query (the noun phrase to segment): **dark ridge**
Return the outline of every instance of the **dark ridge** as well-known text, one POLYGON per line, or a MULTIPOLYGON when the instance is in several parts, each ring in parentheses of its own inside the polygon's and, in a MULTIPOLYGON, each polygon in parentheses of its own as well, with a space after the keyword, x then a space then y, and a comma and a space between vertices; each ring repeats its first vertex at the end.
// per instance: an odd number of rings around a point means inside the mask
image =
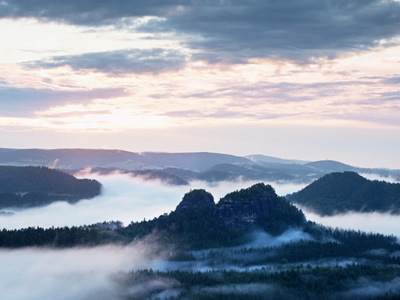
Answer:
POLYGON ((304 205, 322 215, 332 215, 338 213, 344 213, 349 211, 366 212, 390 212, 396 214, 400 214, 400 184, 391 183, 376 180, 372 181, 368 180, 354 172, 335 172, 326 175, 309 185, 300 191, 289 196, 289 201, 304 205))
POLYGON ((176 208, 176 212, 179 213, 186 213, 191 210, 201 210, 205 208, 209 208, 213 210, 215 209, 215 204, 213 196, 209 193, 202 189, 195 189, 197 190, 193 190, 190 192, 185 194, 182 200, 176 208))
POLYGON ((120 231, 131 239, 145 236, 155 231, 162 242, 169 242, 177 244, 184 249, 199 249, 230 246, 238 245, 247 241, 247 235, 256 229, 265 231, 273 235, 277 235, 290 228, 295 227, 300 228, 307 223, 302 212, 282 198, 277 196, 274 190, 271 186, 260 183, 249 188, 234 192, 227 195, 215 204, 212 195, 204 190, 193 190, 186 194, 175 210, 169 214, 164 215, 150 221, 132 223, 126 228, 120 231))
POLYGON ((294 206, 287 202, 285 198, 277 196, 274 189, 270 185, 266 185, 261 182, 249 188, 234 192, 228 194, 219 201, 216 213, 217 217, 221 218, 227 228, 238 230, 252 230, 260 228, 271 234, 279 234, 291 227, 298 227, 303 225, 306 221, 304 214, 294 206))
POLYGON ((15 207, 29 207, 45 205, 57 200, 66 200, 70 202, 75 202, 81 199, 85 199, 94 197, 100 194, 101 188, 100 183, 95 180, 83 179, 78 179, 71 175, 65 173, 58 170, 50 169, 46 167, 24 167, 0 166, 0 208, 15 207))

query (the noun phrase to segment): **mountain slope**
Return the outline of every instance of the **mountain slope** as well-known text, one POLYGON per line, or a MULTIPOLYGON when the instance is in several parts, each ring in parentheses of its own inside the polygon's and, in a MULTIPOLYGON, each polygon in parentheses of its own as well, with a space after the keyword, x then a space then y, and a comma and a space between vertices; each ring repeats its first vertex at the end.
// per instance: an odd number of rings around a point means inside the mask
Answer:
POLYGON ((400 179, 400 170, 376 169, 363 169, 333 161, 327 161, 307 162, 299 160, 288 160, 261 155, 252 155, 243 157, 225 154, 204 152, 182 153, 143 152, 139 153, 117 150, 87 149, 12 149, 0 148, 0 165, 19 166, 46 166, 65 171, 72 174, 85 168, 108 170, 120 170, 121 172, 146 171, 145 179, 165 179, 172 184, 184 184, 185 181, 202 180, 211 182, 228 180, 289 181, 300 183, 308 183, 328 173, 335 172, 352 171, 378 174, 382 176, 392 176, 400 179), (166 173, 173 175, 169 177, 166 173))
POLYGON ((307 163, 309 162, 307 161, 292 159, 284 159, 268 156, 259 154, 255 154, 253 155, 249 155, 245 157, 257 163, 266 163, 285 164, 299 164, 301 165, 307 163))
POLYGON ((247 158, 225 154, 203 152, 185 153, 165 153, 145 152, 139 153, 117 150, 87 149, 53 149, 49 150, 41 149, 0 149, 0 150, 0 164, 6 165, 25 166, 47 166, 52 165, 60 169, 73 170, 77 170, 89 167, 101 167, 105 168, 114 167, 128 170, 151 169, 157 169, 173 167, 201 171, 205 170, 219 163, 244 164, 252 164, 253 162, 247 158))
POLYGON ((237 245, 245 241, 247 234, 255 230, 262 230, 275 236, 292 227, 300 228, 307 223, 304 214, 282 197, 278 197, 271 186, 260 183, 249 188, 234 192, 227 195, 216 204, 214 203, 213 196, 204 190, 193 190, 185 195, 175 210, 168 215, 164 215, 150 221, 133 223, 121 231, 132 239, 155 232, 163 242, 172 242, 186 249, 199 249, 237 245))
POLYGON ((335 172, 326 175, 309 185, 302 190, 289 196, 289 201, 307 206, 322 215, 332 215, 336 213, 342 213, 350 211, 368 212, 372 212, 376 211, 381 212, 390 212, 400 214, 400 184, 389 183, 382 181, 372 181, 368 180, 354 172, 335 172))
POLYGON ((66 200, 73 202, 85 198, 91 198, 100 194, 101 184, 95 180, 83 179, 78 179, 70 175, 57 170, 51 169, 44 167, 24 167, 0 166, 0 208, 13 207, 29 207, 47 204, 57 200, 66 200))
POLYGON ((324 160, 322 161, 318 161, 306 163, 305 166, 309 167, 315 170, 323 171, 324 172, 336 172, 351 171, 357 169, 357 168, 351 166, 343 163, 331 160, 324 160))
POLYGON ((294 206, 288 203, 286 199, 282 197, 278 197, 274 190, 270 185, 266 185, 262 183, 258 183, 248 188, 233 192, 228 194, 219 201, 217 205, 216 216, 224 221, 225 226, 230 229, 241 230, 258 229, 262 229, 267 232, 273 234, 279 234, 291 227, 299 227, 305 224, 306 220, 304 214, 294 206))

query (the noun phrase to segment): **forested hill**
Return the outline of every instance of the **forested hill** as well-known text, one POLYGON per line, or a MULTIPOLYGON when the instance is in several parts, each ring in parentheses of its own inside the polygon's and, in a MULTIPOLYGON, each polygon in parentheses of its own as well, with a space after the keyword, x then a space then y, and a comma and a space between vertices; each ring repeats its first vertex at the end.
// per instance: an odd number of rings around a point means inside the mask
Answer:
POLYGON ((322 215, 332 215, 336 213, 342 213, 350 211, 367 212, 390 212, 394 214, 400 214, 400 184, 391 183, 376 180, 372 181, 368 180, 354 172, 344 172, 342 173, 336 172, 328 174, 317 180, 300 191, 289 196, 288 198, 291 202, 298 203, 307 207, 322 215))
POLYGON ((194 190, 186 194, 176 209, 168 215, 164 215, 149 221, 132 223, 120 232, 131 239, 145 236, 156 231, 163 241, 169 241, 180 246, 181 248, 196 249, 230 246, 242 243, 248 233, 257 230, 262 230, 273 235, 278 235, 290 228, 299 228, 307 223, 303 213, 283 198, 277 196, 273 188, 269 185, 260 183, 248 188, 225 195, 216 205, 212 195, 204 190, 194 190))
POLYGON ((101 187, 100 183, 95 180, 83 179, 78 179, 73 176, 60 171, 44 167, 26 167, 0 166, 0 208, 15 207, 29 207, 45 205, 58 200, 66 200, 70 202, 75 202, 81 199, 94 197, 100 194, 101 187))

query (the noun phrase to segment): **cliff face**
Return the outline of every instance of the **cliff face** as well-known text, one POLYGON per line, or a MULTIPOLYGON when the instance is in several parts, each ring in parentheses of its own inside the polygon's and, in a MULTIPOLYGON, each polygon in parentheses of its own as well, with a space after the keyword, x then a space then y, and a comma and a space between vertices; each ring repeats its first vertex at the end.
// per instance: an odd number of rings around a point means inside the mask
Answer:
POLYGON ((231 193, 222 198, 216 205, 212 195, 204 190, 193 190, 185 195, 174 211, 153 220, 130 224, 125 230, 131 237, 144 236, 151 233, 157 232, 161 242, 178 245, 182 249, 201 249, 236 246, 248 242, 248 234, 254 230, 262 230, 273 235, 277 235, 292 227, 302 227, 306 221, 302 212, 282 198, 277 196, 272 187, 261 183, 245 189, 231 193))
POLYGON ((187 224, 199 219, 206 220, 210 224, 221 229, 237 231, 251 231, 255 229, 262 229, 272 234, 278 234, 291 227, 298 227, 304 224, 306 220, 303 213, 284 199, 278 196, 270 185, 260 183, 248 188, 228 194, 215 205, 212 195, 204 190, 194 190, 186 194, 183 199, 177 207, 174 214, 186 219, 187 224))
POLYGON ((292 205, 287 202, 284 198, 277 196, 273 188, 269 185, 259 183, 249 188, 231 193, 222 198, 218 204, 215 213, 216 217, 222 220, 226 227, 230 229, 243 231, 257 228, 261 228, 272 233, 278 233, 286 229, 291 226, 299 226, 306 222, 306 220, 302 212, 292 205))
MULTIPOLYGON (((239 229, 241 230, 254 227, 258 218, 269 215, 272 211, 280 208, 282 204, 275 200, 277 197, 273 189, 266 185, 265 188, 253 194, 237 192, 231 193, 222 198, 218 204, 218 207, 216 211, 216 216, 222 219, 227 227, 231 229, 239 229)), ((251 189, 254 191, 257 186, 253 186, 251 189)))

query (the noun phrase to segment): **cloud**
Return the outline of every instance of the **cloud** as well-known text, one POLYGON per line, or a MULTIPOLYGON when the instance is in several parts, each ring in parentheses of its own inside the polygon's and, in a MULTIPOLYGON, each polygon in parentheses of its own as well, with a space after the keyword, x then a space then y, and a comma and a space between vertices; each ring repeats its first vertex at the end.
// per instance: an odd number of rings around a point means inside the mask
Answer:
MULTIPOLYGON (((239 261, 246 261, 246 266, 231 262, 235 259, 233 254, 237 248, 222 249, 225 261, 211 263, 206 259, 202 259, 200 251, 198 260, 185 262, 165 261, 159 246, 150 239, 137 241, 127 246, 110 245, 91 248, 78 248, 57 250, 45 248, 29 248, 9 250, 0 249, 0 288, 3 298, 12 300, 61 299, 121 299, 144 296, 151 294, 167 298, 172 295, 179 295, 181 288, 178 281, 159 277, 144 278, 140 281, 131 280, 124 284, 124 276, 138 269, 203 271, 224 269, 229 270, 247 271, 267 267, 274 271, 274 265, 258 265, 259 259, 253 260, 251 254, 241 254, 239 261)), ((212 192, 216 200, 233 190, 249 186, 250 182, 235 182, 212 184, 201 182, 193 182, 191 187, 173 187, 157 182, 144 181, 124 175, 117 174, 109 176, 94 175, 103 183, 104 190, 102 196, 90 200, 78 202, 75 206, 55 204, 45 207, 17 212, 14 216, 0 218, 1 224, 7 228, 14 228, 30 226, 53 226, 76 225, 112 219, 140 220, 144 217, 151 218, 175 208, 185 192, 192 188, 205 188, 212 192)), ((312 239, 309 235, 293 228, 276 237, 272 237, 262 232, 254 233, 254 240, 244 247, 263 247, 278 246, 285 243, 312 239)), ((222 285, 204 289, 208 293, 248 293, 253 290, 266 292, 274 287, 269 285, 248 284, 250 285, 222 285)), ((386 282, 374 282, 370 286, 373 292, 379 294, 379 289, 386 291, 398 285, 398 279, 386 282)), ((394 232, 398 227, 390 227, 394 224, 400 224, 399 219, 388 222, 386 215, 368 221, 376 229, 383 223, 394 232)), ((352 286, 347 295, 354 295, 362 293, 361 287, 368 286, 361 278, 356 286, 352 286)), ((279 194, 293 193, 294 186, 274 184, 279 194)), ((336 225, 344 226, 345 221, 337 218, 336 225)), ((358 225, 360 219, 356 219, 351 226, 358 225)), ((332 263, 345 263, 346 259, 342 262, 335 261, 332 263)))
MULTIPOLYGON (((57 202, 44 207, 22 210, 10 210, 16 213, 11 216, 0 216, 0 222, 3 228, 11 229, 18 228, 25 228, 31 226, 49 227, 53 226, 57 227, 87 225, 105 221, 118 220, 127 225, 132 221, 140 221, 144 219, 152 219, 175 209, 184 195, 192 189, 205 189, 212 193, 216 202, 230 192, 250 186, 256 182, 245 181, 210 183, 199 181, 191 182, 189 186, 171 186, 158 181, 144 181, 138 178, 133 178, 128 175, 117 174, 108 176, 93 174, 89 177, 99 180, 103 184, 101 196, 92 199, 80 201, 73 205, 63 202, 57 202)), ((299 190, 305 185, 272 183, 278 194, 285 195, 299 190)))
POLYGON ((332 59, 343 53, 365 51, 378 47, 394 45, 400 23, 400 3, 396 1, 382 1, 378 0, 358 1, 315 0, 299 1, 293 0, 285 1, 263 0, 195 1, 172 0, 164 1, 125 1, 116 3, 110 0, 66 1, 55 0, 49 6, 48 1, 41 0, 27 3, 21 0, 6 0, 1 2, 0 18, 15 18, 32 17, 45 21, 53 21, 79 25, 96 26, 110 25, 128 27, 132 25, 130 19, 150 16, 154 17, 141 25, 139 30, 153 34, 161 34, 168 33, 180 38, 183 45, 197 51, 193 58, 216 62, 244 63, 251 58, 288 59, 303 63, 318 62, 320 58, 332 59))
POLYGON ((269 82, 257 82, 257 84, 249 84, 245 85, 237 84, 203 92, 191 93, 182 96, 186 98, 212 98, 216 99, 221 98, 227 98, 232 99, 231 106, 242 107, 244 99, 248 105, 259 105, 265 103, 266 101, 270 104, 291 103, 291 102, 296 103, 308 101, 315 101, 315 95, 317 94, 319 98, 328 97, 342 93, 345 86, 352 85, 356 85, 365 86, 369 84, 368 82, 356 81, 350 80, 352 81, 335 82, 296 83, 286 82, 275 83, 269 82))
POLYGON ((274 59, 290 59, 300 62, 309 62, 316 58, 336 58, 340 53, 369 50, 379 45, 379 41, 383 39, 390 39, 398 35, 400 3, 393 1, 354 1, 350 2, 326 0, 320 1, 290 1, 256 0, 254 1, 226 1, 217 3, 208 1, 187 6, 162 20, 155 20, 144 25, 145 30, 154 31, 171 28, 172 31, 184 33, 192 36, 185 42, 190 48, 201 50, 198 55, 198 59, 205 59, 211 62, 223 61, 242 62, 250 58, 263 57, 274 59))
MULTIPOLYGON (((175 209, 184 195, 192 189, 205 189, 213 195, 216 202, 230 192, 251 186, 256 182, 243 181, 210 183, 200 181, 190 182, 190 186, 174 186, 166 185, 158 181, 145 181, 125 175, 118 174, 107 176, 93 174, 89 177, 99 180, 103 185, 102 195, 89 200, 83 200, 73 205, 63 202, 57 202, 44 207, 22 210, 7 210, 16 212, 11 216, 0 216, 0 222, 3 228, 10 229, 26 228, 30 226, 51 227, 73 226, 86 225, 105 221, 118 220, 127 225, 132 221, 140 221, 144 219, 152 219, 175 209)), ((327 217, 318 216, 305 208, 301 207, 308 219, 327 226, 381 233, 389 235, 393 234, 400 237, 400 216, 380 213, 352 213, 327 217)), ((307 184, 295 184, 288 182, 269 182, 280 196, 299 191, 307 184)), ((298 235, 289 232, 281 239, 298 239, 298 235)))
POLYGON ((176 117, 181 118, 194 118, 192 119, 200 118, 204 118, 213 119, 211 118, 220 119, 232 119, 239 118, 266 119, 274 119, 283 116, 283 114, 261 113, 252 113, 237 111, 232 111, 227 107, 225 108, 220 108, 210 112, 206 112, 201 110, 182 110, 172 111, 166 112, 161 114, 161 116, 166 116, 176 118, 176 117))
POLYGON ((89 0, 85 1, 73 0, 67 2, 60 0, 53 0, 50 5, 46 0, 33 1, 27 2, 23 0, 5 0, 0 3, 0 16, 3 18, 27 18, 31 17, 46 21, 56 21, 71 24, 97 26, 113 24, 118 20, 131 17, 154 16, 167 14, 170 9, 187 2, 183 0, 177 0, 159 1, 155 0, 145 1, 129 1, 117 2, 110 0, 89 0))
POLYGON ((185 56, 177 50, 158 49, 133 49, 119 50, 106 52, 88 53, 78 55, 56 56, 46 60, 30 62, 24 65, 33 68, 56 68, 62 66, 68 66, 75 70, 87 69, 115 75, 134 74, 145 74, 143 73, 157 74, 165 72, 179 70, 185 66, 185 56))
POLYGON ((325 216, 323 217, 316 214, 304 207, 300 207, 306 216, 307 220, 313 221, 320 224, 334 228, 338 227, 343 229, 358 230, 366 232, 380 233, 386 235, 394 235, 400 238, 400 215, 394 215, 387 213, 357 213, 353 212, 331 216, 325 216))
POLYGON ((186 192, 188 192, 188 188, 180 186, 174 187, 164 185, 159 182, 145 181, 125 175, 116 175, 109 176, 92 176, 102 182, 102 195, 92 199, 87 200, 83 200, 73 205, 63 202, 57 202, 45 207, 17 211, 15 215, 8 218, 0 217, 5 222, 1 225, 6 228, 23 228, 31 226, 51 227, 86 225, 104 221, 119 220, 123 222, 126 226, 132 221, 140 221, 144 219, 151 219, 174 210, 186 192))
MULTIPOLYGON (((2 267, 0 273, 0 289, 2 293, 2 299, 17 300, 58 299, 62 300, 77 299, 125 299, 126 294, 112 278, 118 272, 128 272, 132 270, 151 268, 157 268, 161 262, 160 257, 155 256, 153 250, 158 246, 144 243, 138 243, 127 246, 104 246, 92 248, 78 248, 59 250, 44 248, 27 248, 12 250, 0 249, 0 263, 2 267)), ((168 282, 164 282, 163 288, 168 288, 168 282)), ((134 294, 139 291, 130 291, 134 294)))
POLYGON ((400 177, 398 178, 397 178, 393 176, 383 176, 378 174, 370 173, 359 173, 360 175, 369 180, 373 180, 384 181, 392 183, 400 183, 400 177))
POLYGON ((391 84, 399 84, 400 82, 400 76, 396 75, 398 76, 393 76, 385 78, 377 77, 382 80, 381 81, 382 83, 391 84))
POLYGON ((37 111, 44 110, 51 107, 74 103, 89 103, 95 99, 107 99, 117 97, 126 96, 126 91, 122 88, 103 88, 87 90, 63 91, 48 89, 20 88, 12 87, 0 87, 0 115, 9 117, 12 116, 32 116, 37 111))
POLYGON ((286 243, 294 243, 298 242, 302 240, 307 242, 314 239, 308 234, 300 230, 292 229, 288 229, 279 236, 272 236, 267 233, 261 231, 252 233, 252 241, 244 247, 251 248, 274 247, 280 246, 286 243))

